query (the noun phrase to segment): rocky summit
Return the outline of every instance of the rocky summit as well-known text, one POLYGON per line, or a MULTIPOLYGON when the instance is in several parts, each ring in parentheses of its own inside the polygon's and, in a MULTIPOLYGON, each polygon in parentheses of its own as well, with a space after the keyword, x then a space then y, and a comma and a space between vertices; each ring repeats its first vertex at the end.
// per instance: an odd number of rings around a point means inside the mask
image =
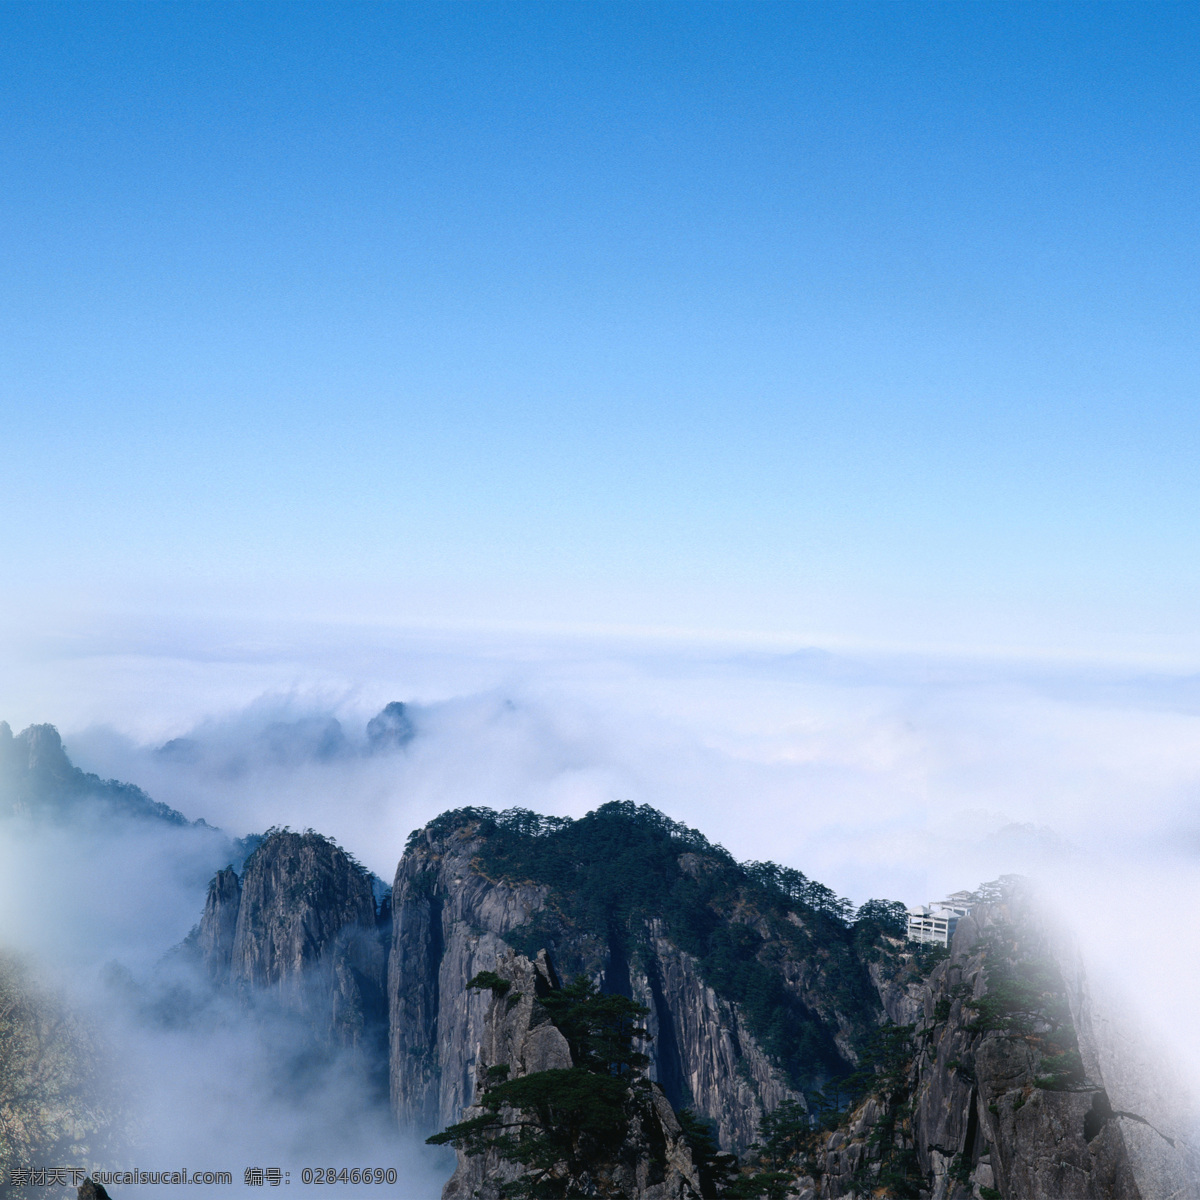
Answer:
POLYGON ((188 826, 186 818, 174 809, 153 800, 138 787, 84 772, 70 762, 57 729, 49 724, 31 725, 15 736, 7 722, 0 721, 0 817, 14 816, 35 820, 64 821, 86 812, 98 812, 104 816, 160 822, 178 826, 188 826))
POLYGON ((305 1017, 313 1034, 326 1043, 365 1048, 381 1054, 386 1027, 387 908, 376 906, 369 872, 329 840, 314 832, 271 831, 246 861, 240 879, 230 867, 219 872, 210 883, 204 913, 194 941, 209 977, 237 991, 245 1000, 268 998, 305 1017))
POLYGON ((905 943, 901 905, 873 900, 857 911, 802 873, 767 863, 737 863, 724 849, 651 809, 615 802, 577 820, 477 809, 449 811, 412 835, 396 873, 390 903, 376 904, 364 870, 320 835, 272 831, 237 874, 227 869, 214 877, 196 944, 210 978, 244 996, 283 995, 317 1035, 385 1056, 391 1106, 399 1126, 456 1146, 460 1160, 445 1197, 627 1195, 652 1200, 690 1196, 928 1197, 932 1200, 1200 1196, 1200 1176, 1184 1111, 1162 1099, 1090 992, 1076 956, 1045 924, 1017 879, 980 892, 947 949, 905 943), (625 1049, 587 1049, 623 1004, 625 1049))
POLYGON ((546 950, 563 976, 585 975, 606 990, 627 995, 647 1007, 649 1074, 676 1107, 690 1106, 714 1126, 722 1148, 742 1151, 753 1142, 761 1116, 787 1099, 798 1100, 856 1064, 854 1040, 881 1019, 882 1011, 850 927, 833 913, 789 894, 784 884, 739 865, 724 851, 652 810, 616 803, 575 822, 463 810, 441 816, 411 839, 394 885, 395 920, 389 974, 392 1097, 400 1118, 419 1127, 444 1126, 472 1101, 472 1068, 487 1006, 467 992, 468 981, 510 949, 533 955, 546 950))
MULTIPOLYGON (((879 899, 855 908, 797 869, 739 861, 699 833, 650 808, 621 801, 571 821, 522 810, 453 809, 411 834, 390 890, 329 838, 277 828, 239 842, 218 839, 231 861, 212 876, 200 921, 173 961, 194 966, 195 992, 171 985, 147 1010, 164 1022, 187 1022, 211 1000, 270 1031, 279 1087, 319 1088, 324 1068, 356 1072, 369 1103, 389 1104, 398 1129, 457 1149, 446 1200, 595 1195, 681 1200, 703 1197, 927 1197, 931 1200, 1200 1200, 1195 1115, 1167 1069, 1138 1041, 1132 1021, 1089 981, 1078 955, 1015 877, 971 894, 948 947, 907 942, 904 905, 879 899)), ((53 726, 33 726, 17 736, 0 723, 0 818, 34 824, 103 819, 174 826, 218 838, 130 786, 74 768, 53 726)), ((372 723, 369 745, 391 753, 414 736, 408 711, 396 703, 372 723)))

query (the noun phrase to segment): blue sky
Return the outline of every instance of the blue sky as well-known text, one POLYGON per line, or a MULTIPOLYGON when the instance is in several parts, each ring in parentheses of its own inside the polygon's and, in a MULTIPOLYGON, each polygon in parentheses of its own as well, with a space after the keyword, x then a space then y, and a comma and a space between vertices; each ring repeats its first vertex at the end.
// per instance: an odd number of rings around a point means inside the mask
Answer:
MULTIPOLYGON (((411 829, 454 803, 514 804, 574 815, 612 798, 655 804, 745 856, 786 861, 847 894, 924 901, 1005 870, 1004 829, 1024 826, 1077 923, 1103 932, 1120 976, 1151 981, 1139 1000, 1190 1070, 1200 1044, 1179 1045, 1197 993, 1177 950, 1200 942, 1187 920, 1111 938, 1148 905, 1194 914, 1200 646, 1197 286, 1200 7, 1170 4, 70 4, 0 4, 0 720, 57 722, 76 761, 238 832, 281 822, 320 827, 386 873, 411 829), (237 742, 262 715, 336 712, 354 730, 392 698, 431 713, 430 738, 395 771, 169 778, 152 747, 195 728, 237 742)), ((13 930, 76 929, 51 903, 28 925, 24 905, 13 930)), ((204 900, 178 892, 180 933, 204 900)), ((39 863, 15 858, 10 891, 39 863)))
POLYGON ((0 12, 0 510, 6 515, 0 603, 29 629, 124 615, 252 617, 458 625, 699 631, 829 644, 1200 661, 1196 367, 1198 10, 1186 5, 322 5, 6 5, 0 12))

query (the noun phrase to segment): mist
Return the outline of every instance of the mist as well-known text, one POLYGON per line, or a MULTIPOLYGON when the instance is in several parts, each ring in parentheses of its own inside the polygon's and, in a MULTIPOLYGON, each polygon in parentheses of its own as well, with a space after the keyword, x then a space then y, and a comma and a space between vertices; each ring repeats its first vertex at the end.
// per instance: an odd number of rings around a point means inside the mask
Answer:
POLYGON ((140 1168, 232 1172, 233 1188, 213 1187, 214 1194, 242 1194, 245 1168, 277 1169, 293 1190, 304 1192, 303 1168, 396 1168, 399 1180, 393 1188, 338 1186, 349 1195, 391 1195, 436 1198, 453 1165, 453 1155, 426 1147, 418 1136, 398 1131, 388 1109, 386 1095, 352 1052, 314 1044, 310 1027, 297 1015, 262 997, 249 1008, 178 961, 162 965, 148 980, 136 980, 110 970, 99 1002, 90 1007, 106 1029, 126 1082, 137 1097, 139 1123, 129 1149, 140 1168))
POLYGON ((206 992, 172 953, 201 915, 207 881, 228 860, 230 840, 282 824, 328 834, 389 884, 409 833, 443 810, 470 804, 578 816, 612 799, 653 805, 745 859, 770 859, 797 868, 859 904, 871 897, 922 903, 1012 871, 1030 875, 1081 950, 1092 980, 1150 1048, 1168 1046, 1182 1078, 1200 1078, 1200 1038, 1189 1017, 1200 955, 1200 685, 1194 677, 1128 667, 798 652, 675 644, 393 639, 341 633, 314 640, 309 654, 257 644, 252 653, 199 654, 188 644, 123 652, 121 671, 105 673, 103 656, 61 656, 45 666, 60 685, 26 718, 57 723, 76 766, 142 786, 152 797, 217 828, 154 829, 99 820, 55 829, 9 823, 0 844, 0 902, 7 942, 31 953, 103 1024, 140 1105, 145 1163, 240 1171, 244 1165, 299 1166, 403 1164, 408 1196, 435 1196, 449 1169, 446 1159, 400 1138, 382 1101, 367 1094, 352 1062, 332 1057, 303 1089, 281 1086, 290 1034, 287 1018, 261 1020, 206 992), (386 703, 403 701, 412 737, 374 746, 367 725, 386 703), (163 1020, 163 995, 188 1018, 163 1020))
MULTIPOLYGON (((1195 800, 1200 787, 1200 684, 1195 678, 1128 668, 819 653, 777 654, 705 648, 568 642, 531 649, 515 640, 488 647, 392 646, 367 670, 368 647, 316 646, 306 676, 290 661, 284 688, 270 662, 192 664, 191 714, 150 722, 142 708, 148 690, 132 681, 111 697, 106 719, 64 727, 68 750, 84 769, 138 783, 155 798, 239 836, 276 824, 313 827, 333 836, 389 881, 409 832, 448 807, 520 805, 573 817, 615 798, 650 804, 698 828, 741 858, 774 858, 800 868, 858 902, 879 894, 914 902, 1003 873, 1118 856, 1129 863, 1165 853, 1187 859, 1200 842, 1195 800), (411 743, 384 753, 364 754, 366 724, 387 702, 404 701, 415 731, 411 743), (322 753, 313 737, 337 721, 345 746, 322 753), (161 752, 175 738, 195 744, 191 757, 161 752), (242 674, 242 696, 229 704, 233 674, 242 674)), ((148 656, 143 671, 153 677, 163 664, 148 656)))
POLYGON ((82 1165, 94 1171, 231 1171, 233 1188, 211 1187, 213 1195, 240 1193, 245 1167, 280 1168, 301 1191, 301 1169, 334 1166, 397 1168, 400 1184, 390 1195, 437 1197, 453 1157, 397 1130, 378 1080, 352 1052, 314 1043, 311 1030, 297 1014, 265 998, 251 1005, 210 983, 183 944, 202 912, 208 879, 231 858, 231 841, 219 831, 122 817, 101 808, 69 822, 49 824, 13 819, 0 822, 0 901, 6 950, 17 950, 31 973, 97 1035, 105 1086, 117 1096, 119 1125, 106 1134, 110 1157, 82 1165))

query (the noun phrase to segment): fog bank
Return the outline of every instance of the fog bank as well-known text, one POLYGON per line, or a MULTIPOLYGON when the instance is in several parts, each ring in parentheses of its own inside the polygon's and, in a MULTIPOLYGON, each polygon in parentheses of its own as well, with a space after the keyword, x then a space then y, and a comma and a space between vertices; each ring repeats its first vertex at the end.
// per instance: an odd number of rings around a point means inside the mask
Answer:
MULTIPOLYGON (((37 669, 40 686, 0 719, 55 722, 76 766, 142 786, 152 797, 237 837, 279 824, 325 832, 390 883, 408 833, 447 808, 473 804, 576 816, 613 799, 649 804, 698 829, 742 859, 770 859, 793 866, 859 903, 873 896, 920 903, 1008 872, 1030 873, 1073 929, 1095 978, 1128 1005, 1149 1040, 1166 1046, 1186 1077, 1200 1078, 1200 1037, 1189 1018, 1200 955, 1200 683, 1195 676, 1121 667, 754 650, 700 645, 395 636, 370 631, 309 633, 307 641, 188 637, 146 644, 112 639, 23 661, 13 678, 37 669), (391 701, 404 701, 412 739, 373 746, 367 722, 391 701)), ((9 825, 0 841, 0 908, 11 943, 36 952, 87 997, 112 961, 148 987, 157 961, 200 919, 206 885, 228 843, 202 830, 117 829, 99 822, 62 830, 9 825)), ((321 1081, 319 1103, 297 1107, 272 1074, 278 1048, 262 1032, 214 1009, 197 1028, 150 1027, 108 997, 105 1018, 150 1105, 154 1143, 216 1169, 204 1147, 227 1144, 248 1162, 269 1154, 294 1163, 303 1152, 399 1153, 385 1113, 367 1104, 335 1062, 321 1081)), ((435 1194, 439 1171, 410 1146, 403 1159, 435 1194)))

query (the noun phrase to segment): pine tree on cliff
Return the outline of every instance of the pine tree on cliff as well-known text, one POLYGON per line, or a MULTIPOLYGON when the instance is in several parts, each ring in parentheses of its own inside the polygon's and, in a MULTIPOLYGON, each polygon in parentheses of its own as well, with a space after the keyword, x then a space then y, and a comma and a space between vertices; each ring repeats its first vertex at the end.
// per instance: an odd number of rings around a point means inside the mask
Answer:
MULTIPOLYGON (((501 1187, 504 1197, 552 1198, 566 1195, 569 1182, 610 1157, 620 1146, 628 1130, 631 1109, 647 1086, 642 1073, 649 1059, 632 1047, 634 1039, 648 1036, 640 1022, 649 1010, 624 996, 600 993, 592 982, 581 977, 543 1000, 554 1022, 569 1042, 574 1067, 532 1073, 516 1079, 506 1079, 507 1068, 500 1068, 478 1103, 486 1110, 482 1115, 453 1125, 426 1140, 435 1145, 450 1144, 472 1156, 491 1150, 524 1168, 521 1177, 501 1187)), ((472 978, 469 987, 488 988, 502 996, 509 983, 490 971, 472 978)))

